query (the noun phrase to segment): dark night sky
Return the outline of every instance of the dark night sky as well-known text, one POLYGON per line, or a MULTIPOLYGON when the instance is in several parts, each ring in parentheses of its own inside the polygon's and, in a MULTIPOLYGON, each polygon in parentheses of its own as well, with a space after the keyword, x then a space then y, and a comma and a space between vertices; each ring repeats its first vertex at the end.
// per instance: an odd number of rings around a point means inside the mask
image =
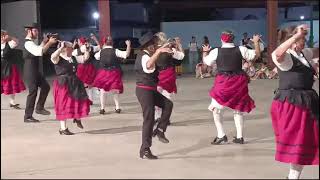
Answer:
POLYGON ((97 0, 40 0, 40 10, 41 22, 42 28, 76 28, 94 25, 94 21, 92 17, 93 12, 98 10, 97 0))

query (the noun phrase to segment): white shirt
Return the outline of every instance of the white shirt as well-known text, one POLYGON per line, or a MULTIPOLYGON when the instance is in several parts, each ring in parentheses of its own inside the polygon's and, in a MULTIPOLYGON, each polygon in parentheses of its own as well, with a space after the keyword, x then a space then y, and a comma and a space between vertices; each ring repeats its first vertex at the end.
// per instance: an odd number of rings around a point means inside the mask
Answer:
MULTIPOLYGON (((150 74, 148 73, 153 73, 155 70, 155 68, 149 69, 147 69, 147 63, 150 58, 149 53, 149 52, 145 50, 143 51, 147 53, 148 54, 144 54, 142 57, 141 63, 143 68, 143 70, 144 72, 150 74)), ((172 49, 173 53, 172 57, 175 59, 180 60, 182 60, 184 57, 185 56, 183 52, 178 51, 174 48, 172 49)))
MULTIPOLYGON (((126 51, 122 51, 118 49, 115 49, 115 52, 116 56, 121 58, 126 59, 127 57, 127 53, 126 51)), ((97 60, 100 60, 100 56, 101 50, 99 51, 94 55, 97 60)), ((114 48, 111 46, 104 46, 103 49, 108 48, 114 48)))
POLYGON ((189 45, 189 51, 193 51, 193 52, 197 51, 197 43, 196 42, 192 43, 194 42, 190 42, 189 45))
POLYGON ((174 48, 172 49, 173 53, 172 57, 175 59, 179 60, 183 60, 183 59, 185 55, 183 52, 179 51, 174 48))
POLYGON ((313 54, 313 53, 311 49, 310 48, 306 48, 302 50, 302 53, 297 54, 294 50, 288 49, 285 54, 284 57, 284 61, 280 63, 276 60, 276 56, 274 51, 272 54, 272 59, 276 66, 282 71, 288 71, 292 68, 293 64, 293 63, 292 59, 291 54, 295 57, 302 63, 306 66, 309 67, 311 66, 308 64, 308 60, 313 67, 314 63, 312 60, 313 54), (304 58, 303 56, 304 53, 304 58))
MULTIPOLYGON (((92 47, 94 53, 95 53, 100 50, 100 47, 98 46, 91 46, 93 45, 89 46, 92 47)), ((83 54, 86 50, 86 46, 85 45, 81 45, 80 50, 83 54)), ((72 56, 78 56, 78 50, 76 49, 74 49, 72 53, 72 56)), ((91 51, 91 47, 90 50, 88 51, 91 51)))
POLYGON ((28 40, 27 39, 32 41, 26 41, 24 45, 25 49, 33 55, 36 56, 42 56, 43 54, 43 46, 39 45, 38 45, 30 38, 28 37, 24 39, 28 40))
MULTIPOLYGON (((256 55, 255 50, 252 50, 247 48, 243 46, 239 46, 239 49, 241 53, 242 57, 248 61, 250 61, 254 59, 256 55)), ((209 54, 203 58, 204 63, 210 66, 215 62, 218 56, 218 48, 214 48, 216 49, 211 50, 209 54)), ((235 47, 234 43, 222 43, 222 47, 220 48, 231 48, 235 47)))
MULTIPOLYGON (((51 60, 54 64, 58 64, 58 63, 60 59, 59 57, 61 57, 66 60, 70 63, 74 62, 72 61, 72 57, 73 56, 69 57, 64 53, 60 53, 58 57, 57 54, 58 53, 57 50, 54 54, 53 52, 50 59, 51 59, 51 60)), ((84 55, 79 55, 81 56, 74 56, 77 62, 79 63, 83 63, 85 62, 84 55)))
POLYGON ((155 71, 155 67, 151 69, 147 69, 147 63, 150 58, 149 53, 149 52, 145 50, 143 51, 147 53, 146 55, 145 53, 142 57, 142 58, 141 62, 142 66, 144 72, 149 74, 154 72, 155 71))
MULTIPOLYGON (((12 40, 8 42, 9 47, 12 49, 16 47, 17 47, 18 44, 14 41, 12 40)), ((3 51, 5 47, 6 43, 1 43, 1 57, 3 57, 3 51)))

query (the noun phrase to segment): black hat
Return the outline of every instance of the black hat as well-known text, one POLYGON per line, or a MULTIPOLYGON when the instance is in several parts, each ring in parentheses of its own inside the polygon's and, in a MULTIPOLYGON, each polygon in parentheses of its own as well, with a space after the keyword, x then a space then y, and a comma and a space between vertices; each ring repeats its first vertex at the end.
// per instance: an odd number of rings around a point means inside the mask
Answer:
POLYGON ((140 48, 142 48, 148 43, 154 39, 155 37, 153 33, 149 31, 150 32, 145 33, 142 37, 139 38, 140 48))
POLYGON ((40 28, 40 25, 37 23, 31 23, 33 24, 25 25, 24 28, 40 28))

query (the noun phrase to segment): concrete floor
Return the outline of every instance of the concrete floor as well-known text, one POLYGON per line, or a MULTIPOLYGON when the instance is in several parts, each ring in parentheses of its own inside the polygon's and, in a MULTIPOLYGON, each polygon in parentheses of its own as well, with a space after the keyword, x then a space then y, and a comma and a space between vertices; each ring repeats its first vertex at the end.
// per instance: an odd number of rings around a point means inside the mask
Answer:
MULTIPOLYGON (((269 109, 273 95, 273 91, 277 85, 277 80, 255 80, 250 85, 250 93, 256 102, 257 108, 251 113, 245 116, 245 136, 246 144, 242 145, 230 143, 226 145, 214 146, 210 143, 216 135, 216 130, 213 124, 212 114, 207 110, 210 100, 208 92, 212 84, 212 79, 197 80, 187 74, 178 79, 178 93, 174 98, 174 111, 171 118, 173 123, 168 129, 167 136, 170 140, 170 144, 163 144, 154 138, 152 150, 154 154, 159 156, 160 160, 142 160, 138 156, 140 146, 142 118, 140 106, 135 96, 134 77, 127 74, 124 79, 125 93, 120 97, 123 113, 117 115, 113 111, 114 107, 112 98, 108 98, 108 115, 98 115, 99 101, 97 96, 91 110, 90 117, 84 120, 85 130, 78 129, 74 123, 68 122, 69 129, 77 134, 73 136, 62 136, 58 134, 59 124, 55 119, 53 107, 53 96, 51 90, 45 107, 53 113, 49 116, 34 115, 42 122, 35 124, 25 124, 23 120, 24 110, 15 110, 9 109, 7 98, 1 94, 1 178, 72 178, 76 179, 87 178, 137 178, 141 179, 148 178, 178 178, 182 179, 197 178, 231 178, 235 179, 252 178, 264 178, 283 179, 287 176, 288 165, 274 161, 274 137, 269 114, 269 109)), ((226 111, 224 124, 230 141, 235 134, 232 111, 226 111)), ((302 178, 319 179, 319 166, 308 166, 303 170, 302 178)), ((25 109, 26 92, 17 95, 17 102, 25 109)), ((316 87, 320 87, 317 81, 316 87)))

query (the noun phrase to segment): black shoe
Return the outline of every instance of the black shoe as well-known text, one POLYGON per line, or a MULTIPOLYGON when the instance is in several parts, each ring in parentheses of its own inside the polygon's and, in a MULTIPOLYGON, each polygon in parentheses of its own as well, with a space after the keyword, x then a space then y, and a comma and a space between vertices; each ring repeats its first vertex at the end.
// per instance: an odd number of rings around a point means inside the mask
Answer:
POLYGON ((121 113, 121 109, 115 109, 115 112, 119 114, 121 113))
POLYGON ((149 149, 151 148, 147 148, 143 150, 140 150, 140 158, 144 159, 146 157, 148 159, 158 159, 158 157, 152 154, 151 150, 149 149))
POLYGON ((81 120, 74 119, 73 122, 74 123, 76 123, 79 128, 83 129, 83 124, 82 126, 81 120))
POLYGON ((100 109, 99 113, 103 115, 104 113, 105 115, 105 110, 104 109, 100 109))
POLYGON ((16 105, 10 104, 10 107, 16 109, 21 109, 19 106, 19 104, 14 104, 16 105))
POLYGON ((243 137, 239 138, 234 137, 233 142, 233 143, 244 144, 244 140, 243 137))
POLYGON ((164 132, 159 131, 161 130, 156 129, 155 131, 154 129, 153 136, 153 137, 157 136, 160 142, 161 141, 163 143, 169 143, 169 141, 165 136, 164 132))
POLYGON ((64 130, 59 130, 60 135, 74 135, 74 133, 70 132, 68 129, 68 128, 64 130))
POLYGON ((213 142, 210 143, 213 145, 218 145, 224 142, 225 144, 228 140, 226 135, 221 138, 216 137, 213 142))
POLYGON ((37 110, 35 111, 37 114, 48 115, 52 114, 48 111, 44 109, 40 109, 42 110, 37 110))
POLYGON ((39 123, 40 121, 32 117, 30 118, 24 119, 24 122, 27 123, 39 123))

